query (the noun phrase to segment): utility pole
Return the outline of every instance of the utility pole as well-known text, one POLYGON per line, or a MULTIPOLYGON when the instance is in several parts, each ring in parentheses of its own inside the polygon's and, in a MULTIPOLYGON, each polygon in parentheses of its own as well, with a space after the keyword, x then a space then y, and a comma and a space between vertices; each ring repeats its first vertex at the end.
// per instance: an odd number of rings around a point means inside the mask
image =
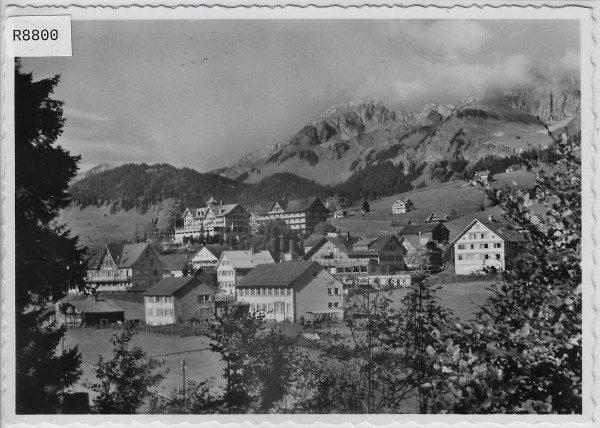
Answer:
POLYGON ((186 381, 185 377, 186 365, 185 359, 181 361, 181 366, 183 381, 183 399, 184 407, 186 404, 186 381))

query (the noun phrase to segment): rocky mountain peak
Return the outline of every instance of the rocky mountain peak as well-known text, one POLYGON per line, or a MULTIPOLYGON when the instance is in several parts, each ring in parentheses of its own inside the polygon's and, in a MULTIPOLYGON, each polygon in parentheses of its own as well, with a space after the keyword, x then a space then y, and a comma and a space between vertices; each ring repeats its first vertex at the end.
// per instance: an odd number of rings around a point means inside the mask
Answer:
POLYGON ((370 122, 379 123, 396 120, 396 112, 387 108, 379 98, 371 98, 369 99, 352 101, 348 103, 334 105, 327 110, 324 117, 327 118, 335 118, 354 113, 366 124, 370 122))

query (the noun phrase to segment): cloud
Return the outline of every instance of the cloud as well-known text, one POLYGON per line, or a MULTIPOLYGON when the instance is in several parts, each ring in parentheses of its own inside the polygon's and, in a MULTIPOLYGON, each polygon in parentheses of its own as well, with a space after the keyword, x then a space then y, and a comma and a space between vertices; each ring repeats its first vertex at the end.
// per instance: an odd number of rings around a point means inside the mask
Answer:
POLYGON ((71 118, 84 120, 88 121, 99 122, 110 120, 110 118, 102 114, 94 112, 89 112, 85 111, 75 108, 69 107, 64 108, 64 113, 67 118, 71 118))
POLYGON ((460 20, 440 20, 436 21, 390 21, 387 29, 390 38, 401 37, 402 41, 407 41, 409 46, 413 48, 423 55, 434 55, 442 59, 456 59, 461 55, 472 55, 480 52, 484 43, 492 37, 489 31, 482 25, 476 22, 460 20))

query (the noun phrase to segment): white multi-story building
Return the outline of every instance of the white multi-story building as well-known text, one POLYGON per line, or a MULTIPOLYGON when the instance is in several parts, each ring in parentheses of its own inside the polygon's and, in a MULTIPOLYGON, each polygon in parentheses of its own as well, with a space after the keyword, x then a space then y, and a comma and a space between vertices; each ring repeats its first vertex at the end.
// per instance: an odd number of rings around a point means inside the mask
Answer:
POLYGON ((305 234, 310 234, 315 229, 316 225, 328 219, 330 215, 329 211, 321 201, 315 197, 307 198, 278 201, 270 204, 267 212, 262 214, 257 217, 257 222, 260 224, 271 220, 280 219, 284 221, 292 230, 296 230, 305 234))
POLYGON ((286 263, 260 265, 255 268, 239 282, 238 289, 239 299, 250 304, 250 312, 263 312, 267 320, 300 322, 303 317, 307 319, 310 314, 327 314, 334 315, 335 320, 342 321, 344 312, 344 291, 343 284, 316 262, 308 261, 299 261, 286 263))
POLYGON ((496 221, 490 220, 474 219, 450 244, 454 249, 455 273, 459 275, 466 275, 482 271, 486 268, 494 267, 498 271, 506 270, 511 259, 518 253, 518 244, 524 240, 521 234, 496 221))
POLYGON ((199 208, 191 207, 187 207, 183 214, 183 227, 175 230, 175 242, 183 243, 184 238, 200 238, 210 236, 222 236, 226 239, 230 234, 237 235, 247 235, 250 231, 250 214, 238 204, 225 204, 221 201, 216 201, 212 196, 207 202, 205 207, 199 208))
POLYGON ((409 199, 405 200, 403 199, 399 199, 394 202, 392 206, 392 213, 395 214, 402 214, 410 211, 414 208, 412 201, 409 199))
POLYGON ((218 297, 236 298, 236 282, 243 277, 251 270, 258 265, 263 264, 276 263, 270 252, 265 250, 256 252, 249 250, 245 251, 223 251, 217 265, 218 297))

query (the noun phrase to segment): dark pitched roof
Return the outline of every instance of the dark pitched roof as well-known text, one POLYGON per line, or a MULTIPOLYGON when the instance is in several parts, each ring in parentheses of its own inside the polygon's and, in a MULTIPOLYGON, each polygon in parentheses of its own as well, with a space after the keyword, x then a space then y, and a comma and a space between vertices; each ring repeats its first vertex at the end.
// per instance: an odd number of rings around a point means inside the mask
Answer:
POLYGON ((111 256, 114 262, 118 264, 120 263, 120 259, 122 255, 123 249, 126 243, 127 242, 123 241, 121 242, 110 242, 106 243, 106 248, 111 256))
POLYGON ((104 300, 100 299, 96 301, 94 297, 87 296, 83 299, 66 299, 65 302, 70 304, 80 310, 84 313, 102 313, 121 312, 125 311, 111 300, 104 300))
POLYGON ((121 257, 120 261, 118 262, 119 268, 123 268, 130 267, 137 261, 145 250, 150 247, 148 243, 139 243, 137 244, 127 244, 123 245, 121 257))
POLYGON ((321 242, 321 241, 325 239, 326 238, 322 235, 312 235, 308 237, 307 237, 304 242, 304 246, 314 246, 321 242))
MULTIPOLYGON (((308 210, 314 204, 320 205, 324 211, 328 211, 322 202, 316 197, 312 197, 308 198, 304 198, 285 200, 277 201, 282 208, 286 212, 303 212, 308 210)), ((270 209, 272 209, 275 203, 273 203, 270 209)))
POLYGON ((389 241, 395 238, 401 244, 403 240, 397 238, 393 235, 389 235, 385 236, 379 236, 374 238, 370 238, 362 239, 354 244, 354 250, 350 252, 350 256, 358 256, 375 255, 382 251, 385 246, 389 243, 389 241), (366 245, 367 249, 357 249, 357 247, 365 247, 366 245))
POLYGON ((159 259, 160 259, 163 265, 163 269, 168 270, 183 270, 186 264, 191 260, 186 257, 186 254, 180 253, 175 253, 171 254, 165 254, 159 255, 159 259))
POLYGON ((171 296, 192 281, 198 281, 197 277, 191 276, 187 276, 185 277, 174 277, 164 278, 155 285, 142 294, 148 295, 159 296, 171 296))
POLYGON ((427 223, 423 224, 414 224, 408 225, 401 229, 399 232, 400 235, 417 235, 420 233, 428 233, 433 232, 436 228, 441 227, 446 227, 441 223, 427 223))
POLYGON ((508 225, 501 223, 497 221, 492 221, 481 219, 473 219, 448 245, 453 245, 459 239, 469 230, 470 230, 475 223, 479 222, 495 233, 506 242, 521 242, 525 241, 524 237, 517 231, 508 227, 508 225))
POLYGON ((310 261, 299 261, 295 262, 290 262, 271 264, 266 264, 258 265, 239 281, 236 283, 236 287, 267 286, 288 286, 316 262, 310 261))

